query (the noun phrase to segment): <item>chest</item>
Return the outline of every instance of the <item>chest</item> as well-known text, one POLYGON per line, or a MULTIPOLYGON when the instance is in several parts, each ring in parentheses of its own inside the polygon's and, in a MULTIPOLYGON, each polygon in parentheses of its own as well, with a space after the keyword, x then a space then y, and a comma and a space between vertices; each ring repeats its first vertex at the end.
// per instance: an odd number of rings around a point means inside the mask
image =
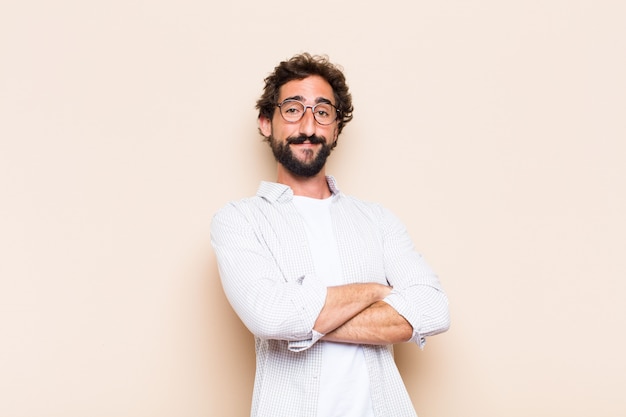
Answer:
MULTIPOLYGON (((373 282, 386 283, 384 259, 384 233, 376 217, 369 213, 336 205, 330 208, 330 225, 333 232, 324 234, 329 240, 328 245, 337 251, 344 283, 373 282)), ((313 258, 307 235, 307 229, 315 228, 315 222, 305 218, 292 206, 287 204, 275 208, 256 219, 257 228, 257 237, 267 249, 268 253, 281 271, 286 281, 297 280, 306 275, 315 273, 313 258)))

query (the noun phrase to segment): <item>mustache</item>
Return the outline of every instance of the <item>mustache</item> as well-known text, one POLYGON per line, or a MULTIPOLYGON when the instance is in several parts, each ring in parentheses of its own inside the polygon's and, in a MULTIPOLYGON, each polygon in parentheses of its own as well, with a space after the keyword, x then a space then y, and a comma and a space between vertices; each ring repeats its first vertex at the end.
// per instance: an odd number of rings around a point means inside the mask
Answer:
POLYGON ((325 144, 326 142, 325 138, 314 135, 310 136, 301 135, 297 137, 291 137, 286 140, 287 144, 301 144, 308 141, 309 143, 314 144, 325 144))

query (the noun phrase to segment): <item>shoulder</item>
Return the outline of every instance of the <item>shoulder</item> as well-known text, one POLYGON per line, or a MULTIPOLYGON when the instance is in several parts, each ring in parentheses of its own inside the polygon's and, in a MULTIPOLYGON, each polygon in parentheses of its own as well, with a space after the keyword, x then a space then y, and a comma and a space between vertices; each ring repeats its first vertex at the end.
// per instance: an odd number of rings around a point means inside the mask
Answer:
POLYGON ((338 197, 337 201, 339 206, 347 210, 350 210, 362 213, 371 216, 379 217, 388 211, 380 203, 364 200, 363 199, 341 193, 338 197))
POLYGON ((351 217, 360 217, 376 224, 384 230, 401 230, 405 228, 404 224, 396 214, 380 203, 365 200, 349 195, 341 194, 338 205, 344 214, 351 217))
POLYGON ((244 226, 245 224, 250 222, 251 218, 255 217, 254 213, 260 211, 263 204, 263 198, 256 196, 254 196, 232 201, 221 207, 213 216, 211 224, 213 229, 220 226, 220 225, 225 224, 232 226, 244 226))

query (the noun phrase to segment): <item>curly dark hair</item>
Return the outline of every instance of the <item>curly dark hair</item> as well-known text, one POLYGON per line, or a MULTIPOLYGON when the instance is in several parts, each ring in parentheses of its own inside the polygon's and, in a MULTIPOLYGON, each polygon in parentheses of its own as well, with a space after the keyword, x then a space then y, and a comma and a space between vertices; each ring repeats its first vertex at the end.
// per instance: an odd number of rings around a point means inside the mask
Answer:
POLYGON ((280 63, 265 80, 264 92, 257 102, 256 107, 259 112, 259 117, 263 116, 271 120, 275 112, 278 101, 281 86, 292 80, 300 80, 315 75, 320 76, 328 82, 333 90, 335 98, 335 105, 339 111, 338 124, 338 133, 340 133, 345 125, 352 120, 353 114, 352 98, 342 70, 339 66, 331 63, 327 56, 312 55, 308 53, 302 53, 280 63))

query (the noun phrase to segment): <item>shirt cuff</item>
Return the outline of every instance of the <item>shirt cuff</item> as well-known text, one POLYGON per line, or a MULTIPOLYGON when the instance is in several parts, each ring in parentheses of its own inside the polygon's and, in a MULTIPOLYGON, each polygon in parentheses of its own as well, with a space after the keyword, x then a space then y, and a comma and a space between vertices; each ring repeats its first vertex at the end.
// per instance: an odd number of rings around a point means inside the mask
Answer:
POLYGON ((312 329, 312 336, 310 339, 297 341, 288 341, 288 350, 295 352, 300 352, 308 349, 321 339, 324 335, 312 329))
POLYGON ((417 344, 421 350, 423 349, 426 343, 426 339, 418 332, 419 315, 401 294, 394 290, 382 301, 387 303, 409 322, 413 329, 413 336, 406 342, 412 342, 417 344))

